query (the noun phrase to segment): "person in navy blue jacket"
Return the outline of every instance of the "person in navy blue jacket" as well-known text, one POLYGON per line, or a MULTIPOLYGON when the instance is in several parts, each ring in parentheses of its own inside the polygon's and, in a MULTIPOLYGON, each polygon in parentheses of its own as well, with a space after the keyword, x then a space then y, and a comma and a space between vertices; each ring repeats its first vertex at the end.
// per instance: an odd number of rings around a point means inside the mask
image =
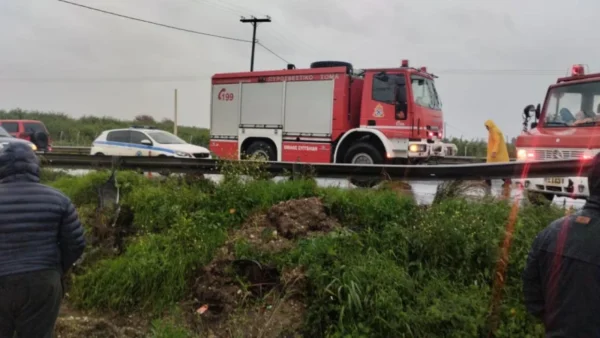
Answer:
POLYGON ((40 169, 38 157, 28 145, 15 143, 0 149, 0 337, 12 337, 16 333, 18 337, 39 338, 52 337, 63 294, 61 278, 82 255, 85 247, 84 231, 75 208, 69 198, 60 191, 40 183, 39 174, 40 169))
POLYGON ((588 173, 588 183, 590 195, 583 209, 574 214, 560 218, 541 231, 533 242, 523 275, 524 302, 528 311, 544 323, 547 337, 557 338, 600 337, 600 155, 596 155, 592 164, 592 168, 588 173))

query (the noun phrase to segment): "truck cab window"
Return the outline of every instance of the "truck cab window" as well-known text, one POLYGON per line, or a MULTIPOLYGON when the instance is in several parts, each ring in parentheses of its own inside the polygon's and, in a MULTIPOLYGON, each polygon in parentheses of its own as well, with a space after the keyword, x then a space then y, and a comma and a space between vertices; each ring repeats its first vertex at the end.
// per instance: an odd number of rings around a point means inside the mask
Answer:
POLYGON ((596 98, 600 95, 600 82, 589 82, 570 85, 566 85, 553 88, 549 93, 545 108, 545 114, 542 118, 545 127, 578 127, 593 126, 597 124, 600 120, 595 111, 597 102, 596 98))
POLYGON ((373 76, 372 89, 372 100, 380 102, 390 104, 394 103, 395 87, 393 82, 391 76, 384 74, 377 74, 373 76))

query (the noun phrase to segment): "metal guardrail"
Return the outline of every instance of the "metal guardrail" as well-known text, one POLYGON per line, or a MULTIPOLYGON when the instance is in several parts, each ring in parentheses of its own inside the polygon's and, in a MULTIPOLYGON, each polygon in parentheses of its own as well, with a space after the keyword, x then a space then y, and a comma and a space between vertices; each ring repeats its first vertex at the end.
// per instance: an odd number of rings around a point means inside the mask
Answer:
MULTIPOLYGON (((361 166, 346 164, 314 164, 283 162, 263 162, 264 170, 272 174, 277 175, 308 173, 315 177, 328 178, 385 178, 412 180, 474 180, 531 177, 545 177, 578 176, 585 175, 590 166, 590 161, 570 160, 555 160, 551 161, 492 163, 458 164, 454 165, 375 165, 361 166)), ((202 159, 190 159, 167 157, 119 157, 57 154, 48 153, 41 155, 43 166, 68 169, 99 169, 112 168, 160 172, 210 174, 218 174, 222 167, 223 162, 233 162, 202 159)))
POLYGON ((91 150, 91 147, 76 146, 55 146, 53 147, 52 148, 52 153, 59 154, 74 154, 89 155, 91 150))
MULTIPOLYGON (((482 163, 486 161, 486 157, 460 156, 451 156, 434 160, 432 163, 441 164, 467 163, 482 163)), ((52 153, 57 154, 75 154, 86 155, 90 154, 91 147, 77 146, 54 146, 52 152, 52 153)), ((515 161, 512 158, 511 161, 515 161)))

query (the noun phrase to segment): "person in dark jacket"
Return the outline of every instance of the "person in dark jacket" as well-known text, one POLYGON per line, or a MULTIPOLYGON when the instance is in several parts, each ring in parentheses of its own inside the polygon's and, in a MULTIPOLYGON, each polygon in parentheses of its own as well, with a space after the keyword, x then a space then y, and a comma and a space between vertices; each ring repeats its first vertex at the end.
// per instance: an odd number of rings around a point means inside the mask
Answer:
POLYGON ((84 232, 77 213, 69 198, 59 191, 40 183, 39 174, 39 159, 28 144, 13 143, 0 150, 0 337, 12 337, 16 333, 18 337, 37 338, 52 337, 63 294, 61 277, 81 256, 85 248, 84 232))
POLYGON ((593 167, 588 174, 588 181, 590 195, 582 210, 574 214, 556 220, 538 234, 532 245, 522 277, 525 305, 530 313, 544 322, 547 337, 567 337, 571 338, 582 337, 600 337, 600 164, 600 154, 592 160, 593 167))

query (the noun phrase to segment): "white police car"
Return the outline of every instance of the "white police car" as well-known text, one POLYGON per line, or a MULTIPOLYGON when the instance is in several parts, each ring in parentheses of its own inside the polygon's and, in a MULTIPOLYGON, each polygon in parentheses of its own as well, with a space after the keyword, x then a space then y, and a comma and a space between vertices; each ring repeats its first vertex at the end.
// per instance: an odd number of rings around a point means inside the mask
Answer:
POLYGON ((143 127, 133 126, 129 128, 108 130, 101 133, 94 141, 91 148, 90 155, 123 156, 169 156, 183 158, 198 158, 211 159, 210 151, 206 148, 188 143, 171 133, 151 127, 143 127))

